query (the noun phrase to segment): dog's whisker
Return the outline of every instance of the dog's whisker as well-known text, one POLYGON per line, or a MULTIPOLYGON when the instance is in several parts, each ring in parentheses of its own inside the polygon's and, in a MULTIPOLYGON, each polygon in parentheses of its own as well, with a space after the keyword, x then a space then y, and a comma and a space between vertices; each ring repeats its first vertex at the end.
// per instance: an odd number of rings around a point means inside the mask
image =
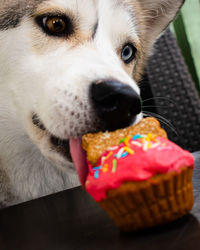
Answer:
POLYGON ((153 116, 158 118, 163 121, 167 123, 175 129, 171 122, 167 119, 160 115, 153 112, 145 111, 144 112, 145 114, 153 116))
POLYGON ((158 99, 163 100, 169 101, 169 102, 174 104, 175 105, 177 104, 172 100, 170 98, 164 97, 151 97, 153 98, 149 98, 141 101, 144 103, 148 101, 155 100, 160 100, 158 99))
POLYGON ((169 108, 169 106, 159 106, 155 105, 151 105, 149 106, 142 106, 142 108, 169 108))
POLYGON ((158 119, 160 122, 164 124, 172 130, 176 135, 176 136, 180 136, 179 135, 176 129, 170 121, 162 116, 158 114, 152 112, 144 111, 143 110, 143 115, 146 116, 152 116, 158 119))

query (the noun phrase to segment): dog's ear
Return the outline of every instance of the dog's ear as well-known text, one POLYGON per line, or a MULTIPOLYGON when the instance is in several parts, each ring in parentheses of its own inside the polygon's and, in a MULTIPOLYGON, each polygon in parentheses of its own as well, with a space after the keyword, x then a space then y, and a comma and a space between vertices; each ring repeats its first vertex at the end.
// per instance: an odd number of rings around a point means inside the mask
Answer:
POLYGON ((139 2, 143 10, 144 15, 143 18, 145 19, 145 23, 148 27, 150 37, 148 37, 153 39, 158 37, 161 32, 165 30, 165 29, 176 16, 179 10, 183 4, 185 0, 139 0, 139 2))

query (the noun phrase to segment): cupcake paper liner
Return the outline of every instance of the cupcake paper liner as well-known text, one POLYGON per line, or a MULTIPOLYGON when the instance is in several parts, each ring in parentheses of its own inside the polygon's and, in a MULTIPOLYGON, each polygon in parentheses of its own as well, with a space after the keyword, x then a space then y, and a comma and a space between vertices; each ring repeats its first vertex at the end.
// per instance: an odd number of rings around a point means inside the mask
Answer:
POLYGON ((188 213, 192 209, 194 201, 193 194, 192 180, 193 168, 191 167, 183 167, 180 173, 172 172, 165 174, 159 174, 146 181, 140 182, 124 182, 119 188, 108 191, 106 199, 102 200, 99 204, 103 208, 118 227, 124 231, 136 231, 167 223, 177 219, 188 213))

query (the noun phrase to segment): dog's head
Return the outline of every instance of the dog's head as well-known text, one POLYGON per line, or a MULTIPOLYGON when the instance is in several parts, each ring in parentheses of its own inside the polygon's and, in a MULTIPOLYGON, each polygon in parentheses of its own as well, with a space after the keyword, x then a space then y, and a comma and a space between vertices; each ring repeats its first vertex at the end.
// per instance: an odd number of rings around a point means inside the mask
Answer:
MULTIPOLYGON (((10 90, 10 95, 14 101, 17 115, 21 117, 25 129, 30 137, 36 144, 44 155, 58 166, 68 169, 69 139, 79 138, 85 133, 100 130, 112 130, 127 126, 141 119, 141 105, 139 88, 136 83, 139 79, 144 65, 154 41, 173 19, 183 3, 183 0, 78 0, 18 0, 9 0, 1 2, 0 13, 0 52, 1 84, 10 90)), ((71 139, 71 151, 75 151, 75 142, 71 139)))

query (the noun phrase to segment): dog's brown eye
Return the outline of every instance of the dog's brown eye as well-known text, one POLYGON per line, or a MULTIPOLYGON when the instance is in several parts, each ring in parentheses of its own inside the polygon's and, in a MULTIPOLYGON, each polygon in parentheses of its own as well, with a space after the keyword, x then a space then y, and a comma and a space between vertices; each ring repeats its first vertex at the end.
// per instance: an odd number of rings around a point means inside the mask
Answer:
POLYGON ((53 17, 51 18, 47 18, 46 22, 45 23, 46 26, 49 30, 50 31, 54 33, 62 33, 66 28, 66 24, 64 20, 62 18, 58 17, 53 17))
POLYGON ((72 34, 73 32, 73 26, 71 21, 67 16, 53 15, 44 15, 36 18, 36 22, 42 27, 43 31, 49 35, 54 36, 66 36, 66 37, 72 34))

